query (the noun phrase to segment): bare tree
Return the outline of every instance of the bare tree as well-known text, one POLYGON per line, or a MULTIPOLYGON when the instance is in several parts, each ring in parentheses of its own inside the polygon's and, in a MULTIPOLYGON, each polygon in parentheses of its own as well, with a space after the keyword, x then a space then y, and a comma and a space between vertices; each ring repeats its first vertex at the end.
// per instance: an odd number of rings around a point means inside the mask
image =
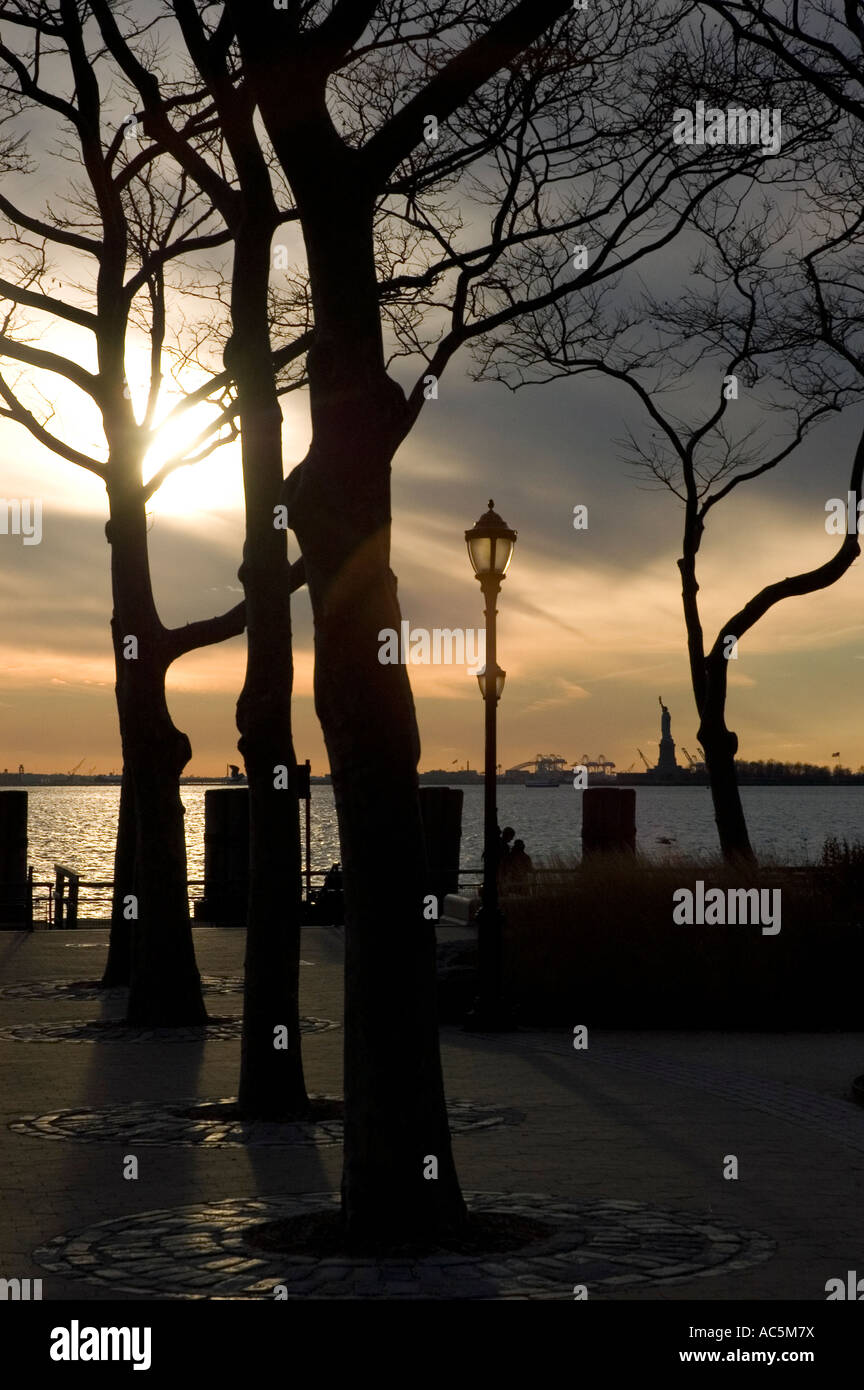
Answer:
MULTIPOLYGON (((294 336, 272 354, 268 322, 272 306, 268 288, 271 238, 278 227, 292 218, 291 210, 279 212, 271 189, 268 167, 254 136, 251 102, 241 86, 235 86, 227 66, 231 34, 224 22, 211 34, 204 31, 194 4, 176 6, 177 19, 201 70, 204 86, 197 95, 198 117, 176 124, 176 76, 146 50, 131 6, 127 15, 95 1, 90 6, 102 40, 139 108, 152 157, 160 149, 198 190, 219 217, 233 244, 231 330, 224 343, 225 378, 236 383, 246 505, 246 539, 240 577, 244 587, 247 642, 246 680, 236 708, 250 798, 250 876, 239 1106, 245 1115, 301 1118, 310 1112, 302 1070, 299 1023, 300 862, 296 762, 291 731, 292 652, 290 593, 303 579, 303 565, 288 565, 285 528, 277 523, 282 477, 280 387, 275 370, 302 361, 310 340, 301 286, 295 314, 282 313, 294 336), (218 151, 205 139, 209 120, 218 132, 218 151), (275 1034, 287 1028, 287 1047, 275 1047, 275 1034)), ((302 370, 287 381, 290 387, 302 382, 302 370)))
POLYGON ((855 0, 813 0, 804 7, 796 0, 780 0, 769 4, 764 0, 700 0, 697 7, 717 14, 729 27, 741 48, 750 48, 780 63, 787 73, 800 84, 807 86, 856 123, 864 117, 864 22, 855 0))
POLYGON ((426 377, 440 378, 458 348, 599 283, 675 238, 702 197, 742 162, 741 151, 681 151, 670 144, 663 71, 677 18, 629 3, 587 28, 565 2, 423 6, 341 2, 325 10, 228 2, 239 42, 243 74, 290 187, 304 240, 315 335, 307 360, 312 430, 310 450, 285 485, 291 524, 300 542, 315 617, 316 705, 327 743, 339 816, 346 889, 346 1109, 343 1207, 350 1239, 370 1244, 446 1231, 462 1223, 463 1209, 450 1157, 435 1023, 432 931, 421 919, 423 850, 416 777, 419 742, 406 672, 377 662, 377 633, 400 621, 389 551, 391 460, 421 413, 426 377), (427 361, 406 396, 389 370, 384 328, 396 353, 421 354, 427 361), (381 242, 391 245, 394 228, 404 236, 404 269, 382 271, 381 242), (491 204, 488 231, 446 201, 446 193, 472 213, 491 204), (375 867, 382 842, 392 866, 384 896, 375 867), (429 301, 400 309, 398 295, 426 289, 429 301), (437 1156, 438 1181, 423 1182, 423 1159, 437 1156), (559 256, 554 274, 544 274, 541 249, 559 256))
MULTIPOLYGON (((172 5, 190 55, 224 128, 238 176, 234 199, 226 198, 219 166, 184 137, 151 64, 140 60, 134 28, 103 0, 90 0, 104 43, 138 93, 145 129, 211 197, 235 235, 232 360, 264 363, 262 244, 272 235, 274 214, 260 168, 271 150, 285 179, 289 211, 302 235, 304 264, 292 279, 307 286, 313 326, 306 355, 313 442, 282 492, 300 545, 315 618, 316 706, 327 742, 339 818, 347 902, 344 1215, 350 1240, 370 1245, 440 1235, 461 1225, 465 1215, 450 1151, 435 1017, 434 934, 422 915, 424 852, 417 788, 418 734, 407 673, 378 661, 378 632, 399 622, 395 580, 389 568, 391 462, 422 411, 429 375, 439 379, 462 345, 489 341, 520 319, 587 293, 674 240, 708 192, 742 169, 758 172, 766 161, 762 151, 680 148, 670 140, 669 64, 674 58, 680 89, 696 89, 707 62, 676 38, 680 17, 635 0, 591 20, 562 0, 421 5, 339 0, 332 6, 250 3, 200 8, 181 0, 172 5), (383 842, 390 867, 385 893, 376 870, 383 842), (423 1178, 428 1155, 437 1159, 438 1181, 423 1178), (412 377, 406 393, 394 374, 399 362, 412 377), (260 110, 269 146, 252 119, 260 110)), ((240 389, 250 510, 244 571, 272 575, 260 591, 290 648, 285 612, 277 602, 264 519, 273 501, 275 415, 257 369, 240 389)), ((261 817, 277 815, 261 773, 261 817)), ((240 717, 265 720, 264 706, 251 702, 240 717)))
POLYGON ((9 191, 0 195, 0 216, 5 224, 5 273, 0 282, 0 360, 14 367, 0 375, 0 416, 24 429, 47 450, 103 479, 108 496, 116 688, 124 768, 117 850, 110 983, 125 976, 126 933, 132 920, 130 1021, 154 1024, 199 1022, 206 1017, 194 955, 188 910, 186 850, 178 779, 191 754, 189 740, 171 720, 165 693, 166 673, 174 661, 188 652, 243 632, 243 603, 221 616, 169 629, 161 622, 151 589, 146 504, 175 468, 202 460, 237 431, 227 372, 173 406, 168 421, 200 402, 213 401, 211 417, 189 449, 168 460, 145 482, 145 459, 160 429, 171 288, 166 277, 173 260, 224 245, 229 235, 189 181, 162 179, 110 108, 85 45, 78 6, 64 0, 55 7, 13 3, 0 6, 0 86, 6 107, 2 160, 9 191), (33 111, 52 119, 63 156, 85 171, 87 180, 57 191, 50 207, 22 208, 12 195, 10 177, 34 172, 22 131, 33 111), (70 383, 101 418, 105 454, 93 457, 78 446, 74 421, 55 433, 52 381, 70 383), (150 378, 138 415, 126 375, 126 347, 138 332, 149 340, 150 378), (59 325, 76 330, 79 343, 70 353, 40 346, 45 330, 59 325))
MULTIPOLYGON (((814 248, 802 262, 779 252, 788 239, 793 213, 782 218, 765 206, 747 222, 737 198, 715 198, 710 216, 697 218, 714 254, 702 246, 686 291, 662 303, 646 293, 625 309, 609 294, 595 297, 588 313, 538 315, 500 350, 483 356, 478 375, 502 381, 512 388, 596 372, 627 385, 641 403, 651 427, 626 439, 623 457, 648 479, 671 493, 683 507, 682 554, 678 560, 691 680, 721 849, 728 861, 755 861, 735 773, 738 737, 726 724, 729 660, 738 657, 738 644, 777 603, 836 584, 861 552, 856 535, 844 535, 834 555, 816 568, 768 584, 730 615, 707 644, 701 615, 698 561, 709 518, 717 505, 790 459, 815 424, 861 399, 864 373, 838 367, 839 344, 830 342, 830 314, 818 303, 822 287, 815 266, 827 247, 814 248), (679 412, 682 396, 689 406, 685 419, 679 412)), ((849 488, 858 493, 864 467, 864 435, 851 464, 849 488)))

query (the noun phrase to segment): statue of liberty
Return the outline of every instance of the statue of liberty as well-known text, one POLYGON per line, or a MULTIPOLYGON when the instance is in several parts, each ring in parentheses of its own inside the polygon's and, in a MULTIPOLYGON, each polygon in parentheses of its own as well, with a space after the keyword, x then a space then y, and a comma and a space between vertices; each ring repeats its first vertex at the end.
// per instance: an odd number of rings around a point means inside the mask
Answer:
POLYGON ((658 697, 662 712, 661 719, 661 737, 665 739, 671 737, 671 718, 668 708, 663 704, 662 697, 658 697))
POLYGON ((671 718, 668 708, 663 704, 662 697, 657 697, 661 707, 661 739, 659 747, 659 757, 656 771, 660 773, 673 773, 679 770, 675 755, 675 745, 671 735, 671 718))

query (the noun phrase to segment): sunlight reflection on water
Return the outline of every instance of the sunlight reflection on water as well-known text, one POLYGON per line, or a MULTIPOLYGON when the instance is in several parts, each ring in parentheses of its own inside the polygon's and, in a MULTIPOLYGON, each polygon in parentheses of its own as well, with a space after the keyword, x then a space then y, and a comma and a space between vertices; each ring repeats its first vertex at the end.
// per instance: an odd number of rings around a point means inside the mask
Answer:
MULTIPOLYGON (((29 857, 37 880, 52 878, 55 861, 71 866, 87 880, 111 879, 119 786, 102 787, 29 787, 29 857)), ((832 834, 852 840, 864 835, 864 787, 745 787, 741 791, 756 851, 787 863, 819 859, 824 838, 832 834)), ((638 787, 637 792, 637 847, 653 857, 679 853, 704 857, 716 854, 716 838, 709 791, 698 787, 638 787)), ((504 786, 499 788, 499 823, 513 826, 532 857, 578 855, 581 826, 581 796, 568 785, 547 789, 504 786)), ((312 787, 312 868, 324 869, 341 858, 332 790, 322 785, 312 787)), ((203 878, 204 785, 183 787, 182 796, 185 807, 190 879, 203 878)), ((461 866, 479 867, 482 847, 482 786, 464 786, 461 866)))

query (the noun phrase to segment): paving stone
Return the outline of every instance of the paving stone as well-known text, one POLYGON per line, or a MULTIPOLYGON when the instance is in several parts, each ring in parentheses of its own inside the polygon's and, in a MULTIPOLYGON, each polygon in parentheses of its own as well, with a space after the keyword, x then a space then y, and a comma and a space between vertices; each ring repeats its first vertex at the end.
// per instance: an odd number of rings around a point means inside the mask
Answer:
MULTIPOLYGON (((718 1298, 823 1300, 825 1279, 852 1266, 864 1242, 860 1195, 864 1112, 845 1098, 850 1079, 863 1069, 864 1035, 619 1032, 592 1030, 590 1050, 576 1059, 567 1029, 535 1029, 477 1039, 449 1026, 441 1030, 448 1092, 500 1113, 512 1107, 525 1118, 489 1128, 484 1120, 457 1136, 457 1163, 486 1211, 502 1191, 536 1217, 544 1196, 574 1233, 570 1250, 543 1250, 542 1277, 517 1277, 512 1258, 498 1257, 467 1277, 457 1264, 425 1265, 426 1297, 447 1298, 474 1287, 474 1299, 570 1299, 574 1282, 587 1282, 592 1297, 714 1300, 718 1298), (746 1182, 722 1184, 718 1154, 747 1154, 746 1182), (490 1275, 489 1264, 510 1268, 509 1276, 490 1275)), ((99 1142, 82 1139, 93 1115, 140 1104, 159 1106, 185 1093, 230 1098, 237 1085, 239 1017, 232 1017, 233 1040, 194 1030, 194 1051, 150 1030, 130 1046, 37 1046, 0 1034, 0 1068, 15 1076, 14 1111, 7 1087, 0 1137, 5 1200, 0 1233, 0 1265, 51 1278, 51 1297, 76 1298, 87 1282, 95 1299, 267 1297, 285 1277, 277 1262, 236 1267, 208 1286, 166 1281, 181 1256, 194 1277, 208 1259, 249 1254, 238 1231, 270 1218, 272 1207, 249 1199, 252 1189, 323 1200, 308 1188, 338 1185, 338 1142, 296 1147, 290 1165, 276 1165, 262 1136, 254 1171, 227 1149, 232 1126, 219 1118, 204 1125, 194 1166, 181 1159, 171 1128, 158 1130, 139 1184, 118 1182, 116 1150, 130 1141, 123 1130, 99 1142), (200 1233, 203 1245, 159 1250, 157 1233, 145 1232, 156 1258, 127 1250, 122 1281, 99 1277, 132 1244, 120 1229, 156 1206, 165 1213, 164 1234, 200 1233), (63 1241, 99 1226, 103 1230, 73 1266, 63 1241), (61 1110, 70 1129, 64 1151, 45 1141, 61 1110), (33 1127, 27 1134, 5 1127, 27 1116, 33 1127), (28 1265, 21 1252, 46 1252, 44 1263, 28 1265)), ((88 953, 86 972, 99 977, 107 934, 79 931, 15 937, 4 967, 3 987, 43 981, 65 987, 36 999, 0 994, 0 1030, 97 1022, 99 1012, 121 1014, 124 999, 86 1001, 67 989, 88 953)), ((303 1015, 337 1021, 341 1018, 341 936, 328 930, 304 929, 304 956, 317 962, 301 979, 303 1015)), ((238 980, 242 972, 242 933, 193 929, 201 973, 238 980)), ((311 1090, 341 1094, 341 1033, 333 1028, 310 1039, 306 1060, 311 1090)), ((380 1278, 370 1281, 368 1268, 317 1289, 332 1298, 385 1296, 380 1278)))
MULTIPOLYGON (((342 1145, 343 1125, 339 1119, 325 1122, 254 1122, 237 1120, 227 1124, 221 1119, 202 1119, 188 1112, 194 1107, 230 1104, 234 1098, 202 1101, 193 1097, 162 1104, 155 1102, 133 1102, 117 1107, 53 1111, 42 1115, 21 1115, 12 1121, 9 1128, 16 1133, 81 1143, 121 1143, 131 1146, 176 1145, 222 1147, 277 1146, 281 1147, 342 1145)), ((479 1104, 463 1099, 450 1099, 447 1106, 453 1136, 522 1123, 525 1113, 514 1108, 479 1104)), ((340 1099, 331 1095, 311 1097, 320 1101, 340 1099)))
MULTIPOLYGON (((212 1203, 100 1222, 87 1233, 70 1236, 69 1272, 75 1272, 75 1259, 90 1246, 99 1258, 98 1275, 139 1294, 155 1296, 161 1287, 180 1288, 189 1298, 208 1291, 216 1281, 239 1296, 255 1296, 255 1291, 281 1283, 290 1285, 292 1297, 341 1297, 347 1287, 364 1287, 377 1295, 423 1297, 447 1287, 456 1296, 471 1298, 505 1295, 514 1286, 544 1295, 567 1296, 559 1258, 571 1260, 571 1272, 589 1269, 593 1284, 615 1287, 676 1278, 680 1275, 721 1266, 706 1230, 694 1229, 687 1217, 665 1212, 626 1211, 598 1200, 569 1204, 564 1219, 557 1199, 484 1192, 466 1195, 473 1209, 537 1215, 554 1233, 534 1246, 490 1262, 483 1257, 441 1253, 429 1259, 391 1259, 355 1267, 349 1259, 318 1261, 308 1256, 289 1257, 263 1254, 255 1262, 224 1254, 225 1225, 236 1223, 240 1229, 314 1209, 325 1210, 333 1204, 318 1197, 259 1199, 249 1204, 245 1219, 243 1202, 212 1203), (629 1256, 620 1246, 621 1224, 648 1217, 665 1232, 666 1258, 629 1256), (148 1266, 138 1258, 147 1239, 158 1241, 159 1259, 148 1266), (700 1252, 697 1259, 686 1262, 668 1257, 674 1249, 700 1252), (605 1271, 602 1256, 607 1235, 616 1254, 607 1256, 605 1271), (212 1254, 206 1254, 207 1233, 199 1228, 208 1222, 212 1254), (197 1229, 190 1249, 189 1224, 197 1229)), ((736 1232, 736 1268, 745 1268, 770 1254, 771 1243, 760 1237, 753 1255, 747 1232, 736 1232)), ((57 1267, 63 1241, 57 1238, 34 1258, 57 1267)), ((714 1225, 713 1229, 728 1243, 730 1230, 714 1225)))
MULTIPOLYGON (((59 1023, 36 1022, 0 1027, 0 1042, 14 1042, 50 1044, 66 1043, 179 1044, 219 1041, 232 1041, 241 1037, 242 1018, 238 1015, 222 1018, 211 1018, 207 1023, 195 1026, 151 1028, 130 1026, 117 1019, 71 1020, 59 1023)), ((301 1017, 299 1030, 303 1033, 319 1033, 339 1028, 339 1024, 325 1019, 301 1017)))

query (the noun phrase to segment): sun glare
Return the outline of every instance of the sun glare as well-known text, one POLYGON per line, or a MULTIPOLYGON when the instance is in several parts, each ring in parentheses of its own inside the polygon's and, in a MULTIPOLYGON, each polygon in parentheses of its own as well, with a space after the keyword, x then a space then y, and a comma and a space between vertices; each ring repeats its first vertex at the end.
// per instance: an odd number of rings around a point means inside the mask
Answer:
MULTIPOLYGON (((170 473, 151 499, 150 508, 163 515, 190 516, 200 513, 242 511, 244 505, 240 442, 236 439, 224 443, 199 462, 179 467, 170 473)), ((164 422, 157 432, 145 461, 145 479, 150 480, 166 463, 187 453, 193 456, 201 451, 200 437, 218 414, 218 407, 212 404, 197 406, 171 419, 171 413, 183 398, 178 392, 164 392, 161 417, 164 422)), ((302 422, 297 411, 284 410, 283 435, 286 451, 286 466, 290 467, 293 457, 302 457, 302 422)), ((146 393, 146 361, 140 384, 129 379, 135 405, 146 393)), ((204 373, 190 373, 187 382, 188 390, 194 390, 206 380, 204 373)), ((221 432, 227 441, 229 433, 226 426, 221 432)))
MULTIPOLYGON (((200 462, 183 466, 170 473, 151 500, 150 507, 162 514, 187 515, 202 512, 241 509, 243 504, 242 482, 239 443, 235 441, 221 446, 200 462)), ((148 480, 160 470, 165 463, 188 452, 195 453, 194 445, 199 433, 213 417, 213 410, 201 407, 191 411, 161 428, 145 459, 145 476, 148 480)))

